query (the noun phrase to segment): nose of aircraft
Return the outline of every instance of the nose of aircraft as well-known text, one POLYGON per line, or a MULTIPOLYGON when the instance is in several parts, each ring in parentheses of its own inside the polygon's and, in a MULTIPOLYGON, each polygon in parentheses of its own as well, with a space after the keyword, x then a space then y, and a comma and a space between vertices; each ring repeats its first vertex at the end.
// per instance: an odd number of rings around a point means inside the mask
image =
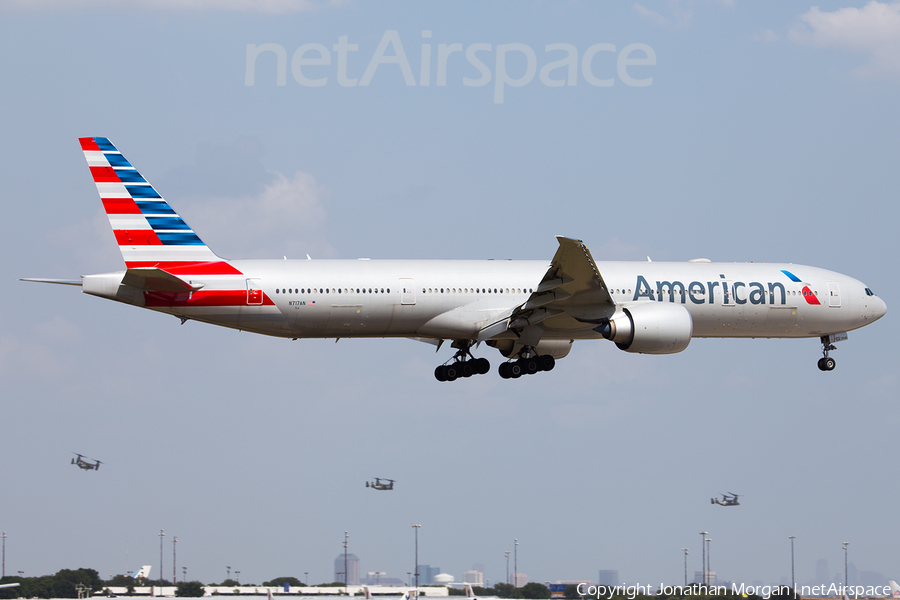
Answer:
POLYGON ((886 304, 879 296, 875 299, 878 301, 873 308, 874 315, 874 320, 879 319, 885 315, 887 310, 886 304))

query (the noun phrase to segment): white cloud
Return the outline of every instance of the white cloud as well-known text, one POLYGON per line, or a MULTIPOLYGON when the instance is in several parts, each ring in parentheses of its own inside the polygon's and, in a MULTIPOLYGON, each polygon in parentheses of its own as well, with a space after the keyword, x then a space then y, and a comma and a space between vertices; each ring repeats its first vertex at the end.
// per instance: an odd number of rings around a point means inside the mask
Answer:
MULTIPOLYGON (((640 17, 655 25, 676 29, 688 26, 693 22, 693 8, 698 4, 698 0, 667 0, 665 13, 670 14, 667 16, 662 13, 648 8, 639 3, 634 3, 634 8, 640 17)), ((721 4, 730 7, 734 7, 734 0, 707 0, 703 3, 710 3, 721 4)))
POLYGON ((258 194, 250 196, 204 198, 194 205, 189 216, 185 217, 201 237, 212 249, 228 258, 277 258, 284 255, 290 258, 303 258, 308 253, 322 258, 336 255, 334 249, 327 241, 325 231, 326 212, 323 201, 329 193, 327 188, 318 184, 313 175, 299 171, 288 177, 278 172, 270 171, 272 179, 258 194))
POLYGON ((753 34, 752 39, 755 41, 763 42, 767 43, 774 42, 780 39, 780 35, 771 29, 765 29, 753 34))
POLYGON ((679 28, 684 27, 690 24, 693 17, 692 10, 683 6, 678 0, 670 0, 668 3, 668 11, 672 16, 665 16, 659 12, 649 9, 638 3, 634 3, 634 8, 641 17, 655 25, 674 28, 679 28))
POLYGON ((0 0, 0 10, 73 10, 97 8, 124 8, 143 10, 157 10, 182 12, 189 11, 231 11, 279 14, 314 11, 343 4, 348 0, 135 0, 124 4, 118 0, 0 0))
POLYGON ((788 35, 792 41, 824 48, 834 48, 871 54, 869 61, 854 71, 859 76, 869 78, 900 78, 900 2, 885 3, 872 0, 862 8, 848 7, 825 13, 815 6, 799 17, 802 22, 791 28, 788 35))

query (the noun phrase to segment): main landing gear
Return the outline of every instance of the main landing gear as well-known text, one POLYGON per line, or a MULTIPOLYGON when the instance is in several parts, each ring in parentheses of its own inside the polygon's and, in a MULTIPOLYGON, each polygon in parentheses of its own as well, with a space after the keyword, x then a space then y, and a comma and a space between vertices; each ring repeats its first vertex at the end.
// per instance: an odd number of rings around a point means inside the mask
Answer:
POLYGON ((453 381, 460 377, 469 377, 473 375, 484 374, 490 372, 490 362, 484 358, 474 358, 469 351, 470 344, 454 342, 454 347, 458 348, 457 352, 449 364, 440 365, 436 368, 434 373, 435 377, 438 381, 453 381))
POLYGON ((547 354, 538 356, 534 354, 532 349, 529 357, 523 356, 517 360, 503 363, 499 366, 499 374, 503 379, 517 378, 523 375, 528 375, 536 373, 540 371, 549 371, 553 369, 555 365, 555 358, 551 355, 547 354))
POLYGON ((835 369, 836 365, 835 359, 829 356, 829 352, 835 350, 836 348, 830 341, 828 336, 823 336, 821 339, 823 346, 823 358, 820 358, 817 363, 818 368, 822 371, 831 371, 835 369))

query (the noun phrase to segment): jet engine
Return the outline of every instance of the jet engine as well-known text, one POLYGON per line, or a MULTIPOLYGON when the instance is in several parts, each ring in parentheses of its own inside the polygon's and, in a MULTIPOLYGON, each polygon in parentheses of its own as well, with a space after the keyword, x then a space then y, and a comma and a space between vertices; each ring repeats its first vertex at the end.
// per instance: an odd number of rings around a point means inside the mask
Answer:
POLYGON ((669 303, 643 302, 621 308, 606 322, 595 329, 605 338, 616 343, 617 347, 628 352, 650 354, 670 354, 680 352, 688 346, 692 333, 692 318, 685 306, 669 303))

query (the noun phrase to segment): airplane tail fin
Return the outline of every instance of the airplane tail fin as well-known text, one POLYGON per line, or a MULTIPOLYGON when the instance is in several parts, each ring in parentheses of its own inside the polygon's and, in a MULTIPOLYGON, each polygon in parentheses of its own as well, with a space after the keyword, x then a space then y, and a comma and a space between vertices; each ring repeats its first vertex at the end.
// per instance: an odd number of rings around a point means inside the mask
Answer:
POLYGON ((470 583, 464 583, 465 594, 467 598, 474 598, 475 596, 473 592, 472 587, 470 583))
POLYGON ((106 137, 86 137, 78 139, 83 151, 127 268, 140 268, 153 267, 165 269, 206 264, 205 272, 209 272, 211 263, 216 263, 227 270, 227 264, 212 251, 106 137))
POLYGON ((363 589, 365 593, 365 596, 366 600, 371 600, 372 597, 369 589, 368 586, 363 586, 363 589))
POLYGON ((892 580, 888 582, 891 592, 891 597, 896 598, 900 598, 900 585, 898 585, 896 581, 892 580))
POLYGON ((140 570, 135 573, 133 577, 134 579, 145 578, 149 578, 149 574, 151 569, 151 565, 143 565, 140 570))

